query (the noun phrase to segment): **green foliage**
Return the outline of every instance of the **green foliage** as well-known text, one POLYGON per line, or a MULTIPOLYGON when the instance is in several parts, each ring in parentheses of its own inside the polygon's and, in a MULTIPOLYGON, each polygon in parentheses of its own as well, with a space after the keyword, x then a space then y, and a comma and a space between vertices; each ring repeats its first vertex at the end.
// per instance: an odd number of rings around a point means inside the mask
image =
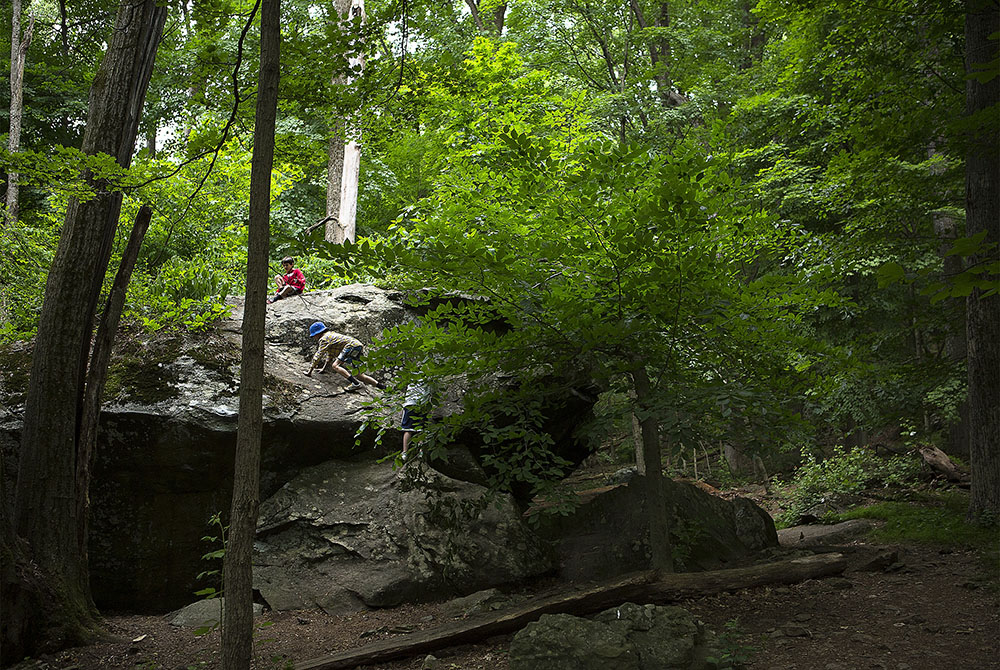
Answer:
MULTIPOLYGON (((203 636, 219 628, 222 624, 223 616, 221 599, 222 595, 222 565, 201 571, 197 576, 198 580, 209 580, 213 584, 195 592, 201 599, 206 600, 220 599, 219 617, 213 624, 197 628, 194 632, 196 636, 203 636)), ((218 546, 204 554, 201 559, 213 564, 223 562, 226 554, 226 535, 228 528, 221 519, 221 512, 215 512, 206 523, 218 533, 202 537, 202 541, 218 546)))
POLYGON ((778 520, 780 524, 787 525, 793 522, 806 510, 821 502, 823 497, 833 494, 851 494, 874 488, 885 489, 897 489, 913 484, 921 471, 921 461, 913 456, 897 456, 882 458, 866 447, 847 450, 839 446, 834 448, 832 455, 822 460, 812 457, 799 467, 790 483, 791 497, 789 506, 783 511, 778 520))
POLYGON ((748 636, 742 629, 738 618, 726 622, 722 631, 717 634, 715 645, 719 652, 717 656, 706 657, 706 662, 715 668, 730 668, 737 670, 746 667, 758 649, 747 641, 748 636))

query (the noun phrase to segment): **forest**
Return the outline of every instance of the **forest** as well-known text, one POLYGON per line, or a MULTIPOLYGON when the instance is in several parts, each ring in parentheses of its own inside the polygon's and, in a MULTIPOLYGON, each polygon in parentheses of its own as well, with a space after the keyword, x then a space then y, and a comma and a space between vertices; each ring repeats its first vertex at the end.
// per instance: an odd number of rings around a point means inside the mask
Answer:
MULTIPOLYGON (((969 474, 960 489, 962 524, 996 540, 1000 510, 1000 10, 997 0, 372 0, 13 0, 0 6, 0 70, 9 81, 0 99, 0 170, 6 195, 0 220, 0 357, 30 350, 29 376, 2 376, 4 398, 16 390, 24 402, 1 413, 20 422, 17 471, 1 471, 4 664, 94 640, 102 630, 88 578, 89 486, 110 361, 123 341, 207 332, 245 301, 239 381, 239 424, 226 556, 226 615, 220 668, 251 667, 251 556, 258 513, 266 301, 282 258, 293 257, 313 293, 361 283, 404 292, 423 318, 383 330, 366 353, 367 366, 398 392, 420 379, 466 379, 463 409, 420 437, 430 455, 472 428, 482 437, 491 489, 558 498, 559 483, 580 464, 558 454, 544 426, 548 400, 587 389, 594 409, 576 429, 591 462, 638 467, 649 510, 662 509, 663 477, 698 475, 699 454, 734 486, 761 474, 776 487, 792 482, 786 525, 825 487, 856 490, 905 478, 904 494, 951 495, 928 484, 928 453, 969 474)), ((670 521, 648 511, 651 569, 673 570, 670 521)), ((366 405, 376 414, 393 396, 366 405)))

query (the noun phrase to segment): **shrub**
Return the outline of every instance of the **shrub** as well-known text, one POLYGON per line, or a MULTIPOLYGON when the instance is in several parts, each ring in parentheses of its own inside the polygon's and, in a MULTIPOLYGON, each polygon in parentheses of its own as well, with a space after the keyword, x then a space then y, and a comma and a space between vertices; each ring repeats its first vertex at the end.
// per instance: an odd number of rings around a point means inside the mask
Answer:
POLYGON ((822 460, 811 457, 800 467, 791 483, 791 498, 789 507, 778 517, 779 524, 787 525, 795 521, 804 511, 820 502, 824 496, 831 494, 850 494, 874 488, 900 488, 915 482, 921 470, 921 462, 914 456, 895 456, 888 458, 879 457, 872 449, 860 448, 848 450, 838 446, 829 458, 822 460))

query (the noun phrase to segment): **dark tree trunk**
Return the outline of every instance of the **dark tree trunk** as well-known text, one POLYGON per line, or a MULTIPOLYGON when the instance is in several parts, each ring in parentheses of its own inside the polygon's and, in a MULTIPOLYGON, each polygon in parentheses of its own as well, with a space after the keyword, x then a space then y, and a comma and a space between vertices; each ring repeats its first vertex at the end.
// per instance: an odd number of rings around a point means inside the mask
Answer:
MULTIPOLYGON (((980 521, 1000 518, 1000 295, 984 297, 982 290, 975 290, 967 299, 968 391, 969 413, 969 449, 972 474, 969 515, 970 520, 980 521)), ((966 110, 968 115, 996 116, 1000 98, 1000 79, 995 72, 999 42, 989 37, 1000 31, 1000 4, 995 0, 966 0, 966 110)), ((966 232, 969 237, 985 231, 987 243, 1000 244, 1000 155, 994 128, 984 118, 971 134, 966 161, 966 232)), ((969 260, 973 266, 996 260, 998 255, 995 247, 987 252, 971 256, 969 260)))
MULTIPOLYGON (((88 492, 80 489, 79 464, 81 428, 94 316, 110 255, 121 207, 121 194, 107 190, 106 185, 90 178, 98 195, 85 203, 70 201, 59 246, 49 272, 26 401, 14 512, 14 531, 26 544, 29 559, 59 597, 59 605, 46 625, 27 632, 30 638, 22 641, 26 650, 83 642, 96 632, 96 611, 91 600, 86 555, 85 520, 80 517, 80 501, 88 492)), ((138 128, 138 120, 166 16, 166 7, 158 7, 156 0, 122 0, 108 49, 92 87, 83 149, 87 154, 106 153, 126 168, 130 165, 138 128)))
POLYGON ((279 78, 280 25, 280 0, 263 0, 261 7, 261 40, 260 67, 251 175, 246 304, 244 311, 239 413, 233 495, 224 573, 225 612, 223 634, 223 670, 241 670, 250 667, 253 647, 252 580, 252 551, 259 506, 259 472, 262 425, 262 396, 264 361, 265 300, 267 296, 271 173, 274 153, 274 140, 279 78))
POLYGON ((669 534, 670 528, 670 512, 668 508, 662 480, 662 468, 659 438, 659 428, 656 416, 651 412, 649 406, 652 401, 652 392, 646 368, 639 366, 632 374, 633 382, 638 409, 642 448, 641 452, 643 461, 646 511, 651 553, 651 569, 666 572, 673 572, 672 551, 669 534))
POLYGON ((151 220, 152 212, 149 206, 143 205, 137 213, 129 239, 105 306, 95 340, 87 377, 81 423, 77 461, 77 490, 83 492, 78 498, 78 518, 82 520, 80 527, 80 544, 85 564, 87 560, 87 541, 89 526, 89 485, 94 460, 101 403, 115 334, 118 328, 125 303, 127 288, 145 236, 151 220))

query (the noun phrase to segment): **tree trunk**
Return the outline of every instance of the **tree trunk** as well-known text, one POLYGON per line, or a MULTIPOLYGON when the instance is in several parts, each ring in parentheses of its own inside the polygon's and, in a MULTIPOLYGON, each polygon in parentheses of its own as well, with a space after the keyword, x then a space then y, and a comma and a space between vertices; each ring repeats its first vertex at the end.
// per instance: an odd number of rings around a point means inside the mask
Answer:
POLYGON ((262 402, 264 359, 265 300, 268 292, 268 268, 271 172, 273 164, 280 61, 280 0, 263 0, 261 7, 261 41, 260 68, 252 160, 247 271, 247 289, 244 313, 238 426, 230 525, 224 565, 225 611, 223 633, 223 670, 242 670, 250 667, 253 649, 252 552, 258 515, 260 455, 263 419, 262 402))
MULTIPOLYGON (((10 82, 11 98, 9 112, 10 118, 8 149, 11 154, 19 151, 23 110, 23 79, 27 50, 30 44, 33 29, 34 19, 32 14, 26 33, 21 37, 21 0, 13 0, 12 17, 10 82)), ((7 220, 11 226, 17 223, 19 216, 19 174, 13 171, 8 174, 6 201, 7 220)))
MULTIPOLYGON (((343 184, 345 149, 345 125, 342 118, 332 120, 329 130, 327 172, 327 186, 326 209, 327 220, 324 237, 327 242, 339 244, 343 242, 343 236, 340 230, 341 195, 343 184)), ((348 20, 352 4, 351 0, 333 0, 333 5, 342 26, 348 20)), ((336 73, 330 79, 334 87, 347 85, 347 78, 336 73)))
POLYGON ((87 541, 89 526, 89 487, 96 446, 100 409, 114 337, 119 325, 125 302, 127 289, 145 235, 151 221, 152 211, 149 206, 143 205, 137 213, 130 236, 101 318, 87 375, 77 458, 77 490, 81 492, 78 498, 78 517, 81 521, 79 542, 85 566, 87 562, 87 541))
MULTIPOLYGON (((958 255, 947 255, 958 236, 958 223, 955 218, 949 214, 938 212, 933 217, 934 234, 939 241, 938 247, 943 263, 943 279, 956 276, 963 271, 963 259, 958 255)), ((945 334, 944 347, 944 355, 949 365, 958 366, 965 362, 967 351, 965 316, 965 300, 960 298, 949 298, 943 305, 955 312, 955 322, 945 334)), ((945 435, 944 452, 968 460, 967 400, 959 405, 959 417, 945 425, 945 435)), ((929 147, 928 156, 933 157, 938 154, 937 146, 933 144, 929 147)), ((943 168, 935 171, 936 175, 944 172, 943 168)))
MULTIPOLYGON (((684 96, 675 91, 671 74, 671 65, 672 53, 669 39, 665 37, 657 37, 649 43, 649 56, 653 71, 653 78, 657 85, 657 93, 663 106, 670 108, 679 106, 686 101, 684 96)), ((654 24, 656 28, 670 28, 670 8, 668 0, 661 0, 654 24)), ((630 0, 630 6, 640 28, 645 29, 649 26, 638 0, 630 0)))
MULTIPOLYGON (((81 447, 80 434, 94 316, 119 218, 122 194, 109 192, 104 184, 87 175, 97 195, 87 202, 70 201, 57 251, 48 276, 43 307, 39 321, 30 380, 27 393, 14 510, 14 530, 27 544, 28 556, 60 598, 61 609, 43 627, 30 631, 24 646, 63 645, 87 641, 96 631, 96 613, 91 599, 85 554, 84 519, 80 518, 79 500, 88 493, 79 489, 78 454, 81 447)), ((92 87, 82 150, 88 154, 107 153, 125 168, 130 165, 137 134, 139 118, 167 11, 154 0, 122 0, 107 51, 92 87)))
POLYGON ((541 595, 510 608, 477 616, 399 638, 380 641, 358 649, 342 651, 330 656, 309 660, 296 664, 296 670, 342 670, 362 665, 379 664, 460 644, 477 642, 493 636, 515 632, 546 614, 569 613, 582 616, 628 602, 642 604, 675 602, 681 599, 772 584, 789 584, 842 573, 846 567, 847 560, 838 552, 742 568, 704 572, 663 575, 653 571, 634 574, 594 585, 541 595))
MULTIPOLYGON (((972 473, 969 518, 974 521, 997 520, 1000 516, 1000 295, 985 297, 978 288, 967 299, 968 382, 970 458, 972 473)), ((993 35, 1000 31, 1000 4, 995 0, 966 0, 966 110, 968 115, 996 116, 1000 98, 1000 79, 995 72, 999 44, 993 35)), ((985 118, 971 133, 966 161, 966 232, 969 237, 985 231, 987 243, 1000 244, 1000 155, 994 130, 985 118)), ((990 251, 971 256, 969 260, 973 266, 997 260, 996 247, 990 251)))
MULTIPOLYGON (((341 244, 347 241, 354 242, 356 238, 356 217, 361 154, 360 135, 360 128, 349 129, 351 138, 343 148, 343 156, 340 187, 339 210, 331 242, 341 244)), ((352 0, 349 19, 353 29, 355 21, 360 21, 362 26, 365 22, 364 0, 352 0)), ((360 53, 350 59, 350 67, 363 70, 365 62, 364 55, 360 53)), ((346 83, 351 84, 354 80, 349 78, 346 83)))
POLYGON ((638 405, 641 436, 644 473, 645 499, 651 556, 650 569, 666 572, 672 572, 672 552, 669 535, 670 525, 670 512, 667 508, 667 502, 662 481, 661 453, 659 439, 659 428, 656 416, 649 410, 652 403, 650 383, 645 368, 640 365, 632 373, 633 384, 638 405))

